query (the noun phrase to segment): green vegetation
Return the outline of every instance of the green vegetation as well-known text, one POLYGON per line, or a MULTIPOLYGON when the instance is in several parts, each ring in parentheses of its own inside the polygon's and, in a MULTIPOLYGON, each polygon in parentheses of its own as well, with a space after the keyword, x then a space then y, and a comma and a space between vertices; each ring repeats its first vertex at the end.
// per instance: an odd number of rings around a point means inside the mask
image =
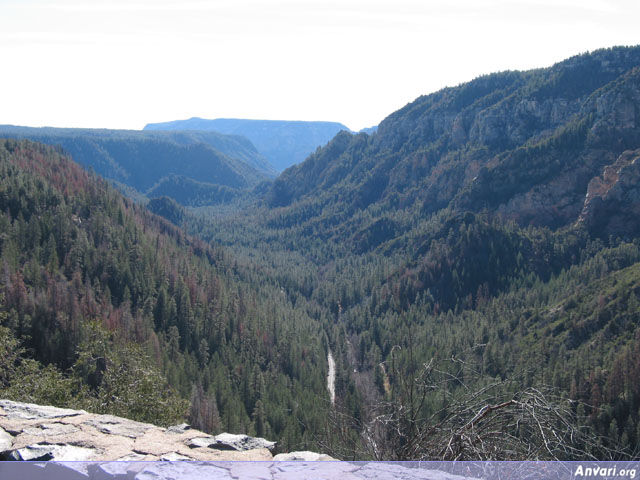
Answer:
POLYGON ((25 141, 6 140, 0 144, 0 204, 2 287, 0 347, 8 355, 2 355, 0 395, 28 401, 80 407, 162 424, 174 423, 188 415, 197 427, 213 426, 218 431, 257 433, 279 439, 284 448, 302 443, 313 444, 311 435, 324 416, 318 406, 328 397, 324 382, 325 359, 321 331, 302 310, 295 310, 273 282, 254 269, 241 267, 223 251, 186 236, 180 230, 124 198, 104 182, 92 177, 54 149, 25 141), (191 410, 184 400, 194 396, 191 410), (205 416, 208 424, 197 424, 205 416))
MULTIPOLYGON (((417 440, 430 431, 442 441, 439 421, 453 422, 453 431, 471 420, 477 411, 460 409, 454 420, 442 413, 460 403, 468 392, 484 392, 476 409, 520 397, 532 389, 550 391, 577 430, 588 435, 565 451, 536 451, 533 458, 635 458, 640 421, 633 383, 638 311, 638 233, 634 224, 612 231, 587 229, 581 219, 587 185, 627 149, 640 146, 640 128, 623 120, 624 105, 640 91, 638 71, 640 48, 606 50, 576 57, 544 70, 495 74, 418 99, 382 122, 374 136, 340 133, 326 146, 276 179, 259 204, 238 211, 201 208, 185 225, 202 238, 228 246, 239 258, 262 265, 282 286, 293 305, 313 305, 337 363, 335 423, 321 443, 343 458, 434 458, 449 455, 417 440), (421 385, 402 384, 434 362, 454 381, 432 383, 423 402, 413 403, 421 385), (591 73, 570 96, 571 83, 591 73), (414 411, 410 421, 396 413, 414 411), (415 440, 422 450, 404 448, 415 440)), ((497 452, 460 451, 460 458, 524 458, 502 444, 497 452)), ((633 193, 616 206, 632 216, 639 203, 633 193)), ((526 439, 524 431, 500 430, 508 438, 526 439)))
POLYGON ((147 210, 74 165, 56 149, 24 141, 2 141, 0 152, 0 394, 28 400, 73 405, 166 424, 185 414, 194 425, 211 432, 243 432, 279 440, 282 450, 317 449, 345 459, 604 459, 637 458, 640 439, 640 328, 640 233, 636 224, 615 220, 636 217, 640 207, 634 152, 625 153, 625 170, 603 170, 629 149, 639 149, 640 47, 611 49, 578 56, 547 69, 494 74, 420 98, 387 118, 373 135, 343 133, 270 183, 257 184, 250 194, 192 177, 167 177, 156 185, 157 193, 172 196, 151 200, 147 210), (336 360, 335 406, 330 402, 326 381, 328 351, 336 360))
POLYGON ((273 168, 246 138, 212 132, 162 132, 117 130, 37 128, 0 126, 0 138, 28 139, 63 148, 79 164, 123 186, 123 190, 131 189, 150 198, 167 194, 182 204, 196 206, 230 201, 241 189, 251 189, 260 182, 273 177, 275 173, 273 168), (188 192, 195 186, 198 192, 188 192))
POLYGON ((164 196, 172 198, 182 205, 195 207, 229 203, 242 194, 238 189, 215 184, 199 182, 184 176, 170 175, 162 178, 159 182, 146 192, 147 196, 152 199, 164 196))

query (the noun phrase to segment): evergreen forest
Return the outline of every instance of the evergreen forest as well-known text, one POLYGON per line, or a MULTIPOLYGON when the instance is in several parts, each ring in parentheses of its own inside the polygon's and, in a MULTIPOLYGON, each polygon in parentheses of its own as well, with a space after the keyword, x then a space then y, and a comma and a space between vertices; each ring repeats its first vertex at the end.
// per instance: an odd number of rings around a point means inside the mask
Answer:
POLYGON ((52 142, 1 129, 0 152, 0 397, 109 413, 167 426, 185 420, 203 431, 242 433, 277 440, 280 451, 315 450, 346 460, 408 460, 637 459, 640 455, 640 93, 640 47, 619 47, 578 55, 545 69, 494 73, 419 98, 393 113, 369 134, 342 131, 300 163, 276 176, 249 140, 209 132, 181 131, 132 133, 83 131, 51 132, 52 142), (74 161, 80 153, 67 146, 87 144, 97 152, 118 152, 118 167, 86 170, 74 161), (335 380, 328 379, 329 363, 335 361, 335 380))

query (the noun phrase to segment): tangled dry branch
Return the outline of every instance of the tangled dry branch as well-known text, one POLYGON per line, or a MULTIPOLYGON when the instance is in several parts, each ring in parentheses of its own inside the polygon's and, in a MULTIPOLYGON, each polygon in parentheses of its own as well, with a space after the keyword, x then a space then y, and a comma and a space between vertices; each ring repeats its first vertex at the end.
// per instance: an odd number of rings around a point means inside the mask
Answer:
POLYGON ((472 388, 464 384, 462 378, 469 378, 469 365, 452 358, 446 366, 434 361, 424 364, 413 376, 395 377, 393 394, 367 408, 365 417, 356 420, 338 409, 331 418, 343 441, 326 445, 340 458, 372 458, 382 460, 566 460, 589 459, 599 460, 616 458, 618 452, 603 447, 603 442, 576 417, 577 404, 558 394, 554 389, 542 386, 519 389, 518 382, 506 380, 493 381, 481 387, 472 388), (341 451, 336 450, 335 445, 341 445, 341 451))

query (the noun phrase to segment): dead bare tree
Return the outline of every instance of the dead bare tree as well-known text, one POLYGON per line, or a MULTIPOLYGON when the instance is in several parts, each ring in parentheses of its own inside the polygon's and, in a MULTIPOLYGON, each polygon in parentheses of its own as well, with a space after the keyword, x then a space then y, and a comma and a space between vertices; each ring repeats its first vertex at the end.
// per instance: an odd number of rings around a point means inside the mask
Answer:
POLYGON ((392 352, 390 369, 393 376, 393 390, 386 398, 366 407, 361 418, 355 419, 339 407, 328 418, 329 428, 334 436, 322 446, 339 459, 407 460, 602 460, 618 458, 619 452, 603 447, 603 442, 575 415, 577 403, 564 397, 554 389, 544 386, 521 388, 515 380, 490 380, 478 388, 480 374, 472 366, 457 358, 440 361, 433 360, 410 371, 412 375, 401 375, 398 366, 394 364, 392 352), (473 378, 473 389, 464 382, 464 378, 473 378))

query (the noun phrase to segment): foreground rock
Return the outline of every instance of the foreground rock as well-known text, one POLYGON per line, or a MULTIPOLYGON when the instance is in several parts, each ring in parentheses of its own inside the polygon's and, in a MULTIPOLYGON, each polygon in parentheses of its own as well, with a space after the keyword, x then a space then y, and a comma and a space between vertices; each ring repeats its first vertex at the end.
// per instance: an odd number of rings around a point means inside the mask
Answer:
POLYGON ((272 458, 276 461, 288 461, 286 462, 295 461, 315 462, 320 461, 331 461, 336 460, 328 455, 307 451, 296 451, 298 452, 282 453, 277 455, 272 458))
POLYGON ((387 479, 461 480, 465 477, 434 469, 411 468, 407 465, 359 462, 340 462, 327 455, 304 451, 271 455, 276 444, 265 439, 227 433, 211 436, 184 424, 163 428, 110 415, 91 414, 82 410, 75 410, 0 400, 0 461, 0 479, 27 478, 31 480, 125 480, 198 479, 202 478, 268 480, 323 479, 358 480, 387 479))
MULTIPOLYGON (((0 478, 14 479, 23 478, 34 480, 174 480, 180 479, 255 480, 394 480, 474 480, 479 477, 470 476, 467 471, 462 475, 423 466, 409 466, 399 463, 391 464, 375 462, 273 462, 111 462, 89 463, 74 462, 66 463, 48 462, 44 464, 40 463, 8 462, 0 463, 0 478)), ((566 478, 561 476, 542 477, 538 476, 529 476, 528 478, 566 478)), ((515 478, 507 476, 489 478, 515 478)))
POLYGON ((242 460, 246 461, 271 460, 275 442, 243 435, 222 434, 211 436, 185 425, 180 425, 166 429, 150 424, 142 423, 110 415, 91 414, 81 410, 75 410, 0 400, 0 459, 39 461, 50 460, 65 461, 117 460, 140 461, 167 460, 242 460))

